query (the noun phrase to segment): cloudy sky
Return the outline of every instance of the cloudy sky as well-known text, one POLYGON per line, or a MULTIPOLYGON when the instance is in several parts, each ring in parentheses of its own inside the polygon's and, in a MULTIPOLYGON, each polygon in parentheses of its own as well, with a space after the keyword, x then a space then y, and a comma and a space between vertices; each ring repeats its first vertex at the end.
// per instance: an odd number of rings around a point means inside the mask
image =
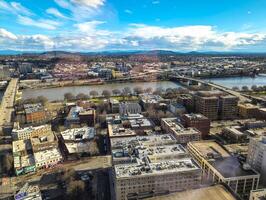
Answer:
POLYGON ((181 51, 231 51, 254 52, 266 52, 266 0, 144 0, 10 0, 0 0, 0 50, 18 50, 43 51, 56 50, 79 51, 126 50, 152 50, 157 49, 181 51))

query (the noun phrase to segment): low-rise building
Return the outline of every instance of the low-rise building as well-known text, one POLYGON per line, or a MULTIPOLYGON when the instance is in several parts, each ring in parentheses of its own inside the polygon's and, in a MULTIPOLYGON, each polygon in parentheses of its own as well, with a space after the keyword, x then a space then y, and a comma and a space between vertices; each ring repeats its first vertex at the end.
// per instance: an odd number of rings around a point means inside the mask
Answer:
POLYGON ((193 114, 186 114, 182 115, 181 119, 182 123, 185 127, 191 127, 195 128, 201 132, 203 138, 209 135, 210 127, 210 120, 208 118, 201 114, 195 114, 191 113, 193 114))
POLYGON ((240 130, 242 128, 239 126, 233 126, 231 127, 226 127, 222 129, 222 133, 224 137, 225 137, 229 140, 231 141, 229 142, 238 143, 245 142, 247 139, 247 134, 246 134, 240 130))
POLYGON ((95 128, 89 127, 81 127, 83 128, 79 128, 69 129, 65 131, 61 132, 62 139, 62 143, 63 143, 68 155, 67 154, 68 159, 72 159, 77 155, 85 154, 85 153, 89 154, 90 152, 90 148, 92 144, 92 142, 95 136, 96 132, 95 128))
POLYGON ((34 126, 32 126, 24 128, 14 129, 12 131, 12 138, 15 140, 22 140, 31 139, 29 138, 43 135, 46 135, 52 132, 51 127, 51 125, 43 125, 39 126, 32 127, 34 126))
POLYGON ((44 122, 47 118, 46 113, 42 104, 40 103, 36 104, 25 104, 24 107, 26 118, 26 122, 31 124, 44 122))
POLYGON ((201 139, 201 134, 197 129, 189 127, 190 128, 184 128, 180 122, 181 121, 177 118, 162 118, 161 121, 161 125, 163 130, 167 133, 171 133, 176 138, 177 142, 178 143, 185 144, 191 141, 197 141, 201 139))
POLYGON ((141 94, 139 95, 140 99, 140 105, 145 109, 146 109, 150 106, 158 106, 163 100, 163 99, 160 95, 156 95, 144 93, 145 94, 141 94))
POLYGON ((109 101, 109 103, 112 113, 119 113, 119 106, 120 104, 118 100, 116 99, 110 98, 109 101))
POLYGON ((130 114, 136 114, 141 113, 141 107, 138 103, 134 102, 123 102, 119 104, 119 114, 122 116, 130 114))
POLYGON ((204 181, 211 183, 219 183, 221 182, 227 184, 234 192, 242 197, 249 195, 249 192, 258 188, 260 176, 257 172, 253 170, 248 168, 244 165, 239 162, 238 158, 229 154, 222 146, 215 142, 208 140, 203 141, 197 141, 188 143, 187 149, 194 159, 195 159, 202 169, 204 181))
POLYGON ((258 111, 259 107, 250 103, 242 103, 238 105, 238 113, 240 117, 245 118, 253 118, 257 116, 258 115, 258 111))
POLYGON ((14 199, 17 200, 42 200, 42 197, 40 189, 37 185, 31 185, 28 183, 27 183, 14 195, 14 199))
POLYGON ((149 197, 151 193, 156 193, 158 194, 167 193, 196 188, 200 184, 201 178, 201 171, 198 165, 190 158, 183 158, 185 159, 171 160, 165 160, 152 163, 145 159, 139 163, 123 164, 119 164, 114 166, 113 173, 114 188, 116 196, 116 199, 122 200, 127 199, 139 199, 149 197))
POLYGON ((35 166, 35 162, 34 157, 31 152, 32 148, 31 145, 30 140, 18 140, 12 142, 12 147, 14 162, 14 166, 15 174, 18 175, 26 174, 32 172, 33 172, 36 170, 35 166))
POLYGON ((182 104, 176 103, 171 103, 169 106, 169 111, 176 116, 179 116, 185 113, 186 113, 186 109, 182 104))
POLYGON ((35 136, 30 138, 33 152, 42 151, 48 149, 57 148, 58 146, 58 142, 57 138, 54 134, 53 132, 49 132, 48 134, 35 136))
POLYGON ((34 154, 35 164, 37 169, 47 168, 52 167, 63 161, 63 158, 59 149, 58 148, 54 148, 52 149, 45 150, 43 151, 35 152, 34 154))

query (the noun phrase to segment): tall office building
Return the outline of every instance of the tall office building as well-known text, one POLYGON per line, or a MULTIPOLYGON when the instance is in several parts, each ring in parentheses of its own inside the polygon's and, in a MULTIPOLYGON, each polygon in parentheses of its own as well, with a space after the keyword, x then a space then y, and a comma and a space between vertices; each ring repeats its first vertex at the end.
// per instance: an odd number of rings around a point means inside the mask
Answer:
POLYGON ((226 93, 220 91, 214 90, 216 91, 200 91, 198 92, 194 95, 195 99, 195 108, 196 112, 200 113, 207 117, 211 120, 224 119, 233 119, 236 117, 237 111, 238 98, 236 97, 231 95, 227 95, 226 93))
POLYGON ((247 163, 253 168, 259 172, 260 172, 261 176, 261 181, 264 183, 266 183, 266 137, 264 136, 265 137, 255 138, 250 138, 250 140, 248 150, 247 163))

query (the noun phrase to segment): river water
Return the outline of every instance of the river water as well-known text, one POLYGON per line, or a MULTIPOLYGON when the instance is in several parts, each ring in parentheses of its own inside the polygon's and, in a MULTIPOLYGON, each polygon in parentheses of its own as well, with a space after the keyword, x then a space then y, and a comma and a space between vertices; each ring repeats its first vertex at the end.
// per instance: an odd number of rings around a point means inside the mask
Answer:
MULTIPOLYGON (((79 93, 89 94, 90 91, 94 90, 101 94, 103 90, 107 90, 111 91, 115 89, 123 90, 123 88, 128 87, 132 89, 132 90, 136 87, 140 86, 144 89, 148 88, 152 88, 154 91, 158 88, 166 89, 169 88, 176 88, 181 86, 177 83, 166 81, 160 82, 140 82, 120 83, 108 84, 92 86, 81 86, 63 87, 59 88, 39 89, 27 89, 23 90, 23 99, 36 97, 41 95, 47 97, 50 101, 57 100, 62 100, 65 93, 70 92, 75 95, 79 93)), ((250 77, 236 77, 214 78, 206 79, 204 80, 209 81, 231 88, 236 86, 240 88, 243 86, 251 87, 253 85, 261 86, 266 85, 266 76, 260 75, 254 78, 250 77)))
POLYGON ((44 96, 49 99, 48 100, 52 101, 56 100, 60 100, 64 99, 64 94, 69 92, 73 94, 74 95, 76 95, 80 93, 89 94, 90 91, 96 91, 100 94, 101 94, 103 90, 108 90, 111 92, 115 89, 123 90, 125 87, 129 87, 132 91, 135 87, 142 87, 143 89, 152 88, 154 91, 158 88, 166 89, 169 88, 176 88, 181 86, 177 83, 172 82, 168 81, 162 81, 160 82, 138 82, 120 83, 106 84, 102 85, 86 86, 80 86, 62 87, 58 88, 40 89, 27 89, 23 90, 22 97, 23 99, 32 98, 39 96, 44 96))

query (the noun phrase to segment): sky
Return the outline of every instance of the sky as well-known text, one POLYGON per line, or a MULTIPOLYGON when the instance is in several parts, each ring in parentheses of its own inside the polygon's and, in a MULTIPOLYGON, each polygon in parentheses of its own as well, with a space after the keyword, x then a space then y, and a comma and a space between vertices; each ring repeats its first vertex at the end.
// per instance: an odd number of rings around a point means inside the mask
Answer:
POLYGON ((182 52, 197 51, 210 51, 259 52, 266 52, 266 0, 169 0, 0 0, 0 50, 33 51, 43 51, 60 50, 80 52, 123 50, 170 50, 182 52))

